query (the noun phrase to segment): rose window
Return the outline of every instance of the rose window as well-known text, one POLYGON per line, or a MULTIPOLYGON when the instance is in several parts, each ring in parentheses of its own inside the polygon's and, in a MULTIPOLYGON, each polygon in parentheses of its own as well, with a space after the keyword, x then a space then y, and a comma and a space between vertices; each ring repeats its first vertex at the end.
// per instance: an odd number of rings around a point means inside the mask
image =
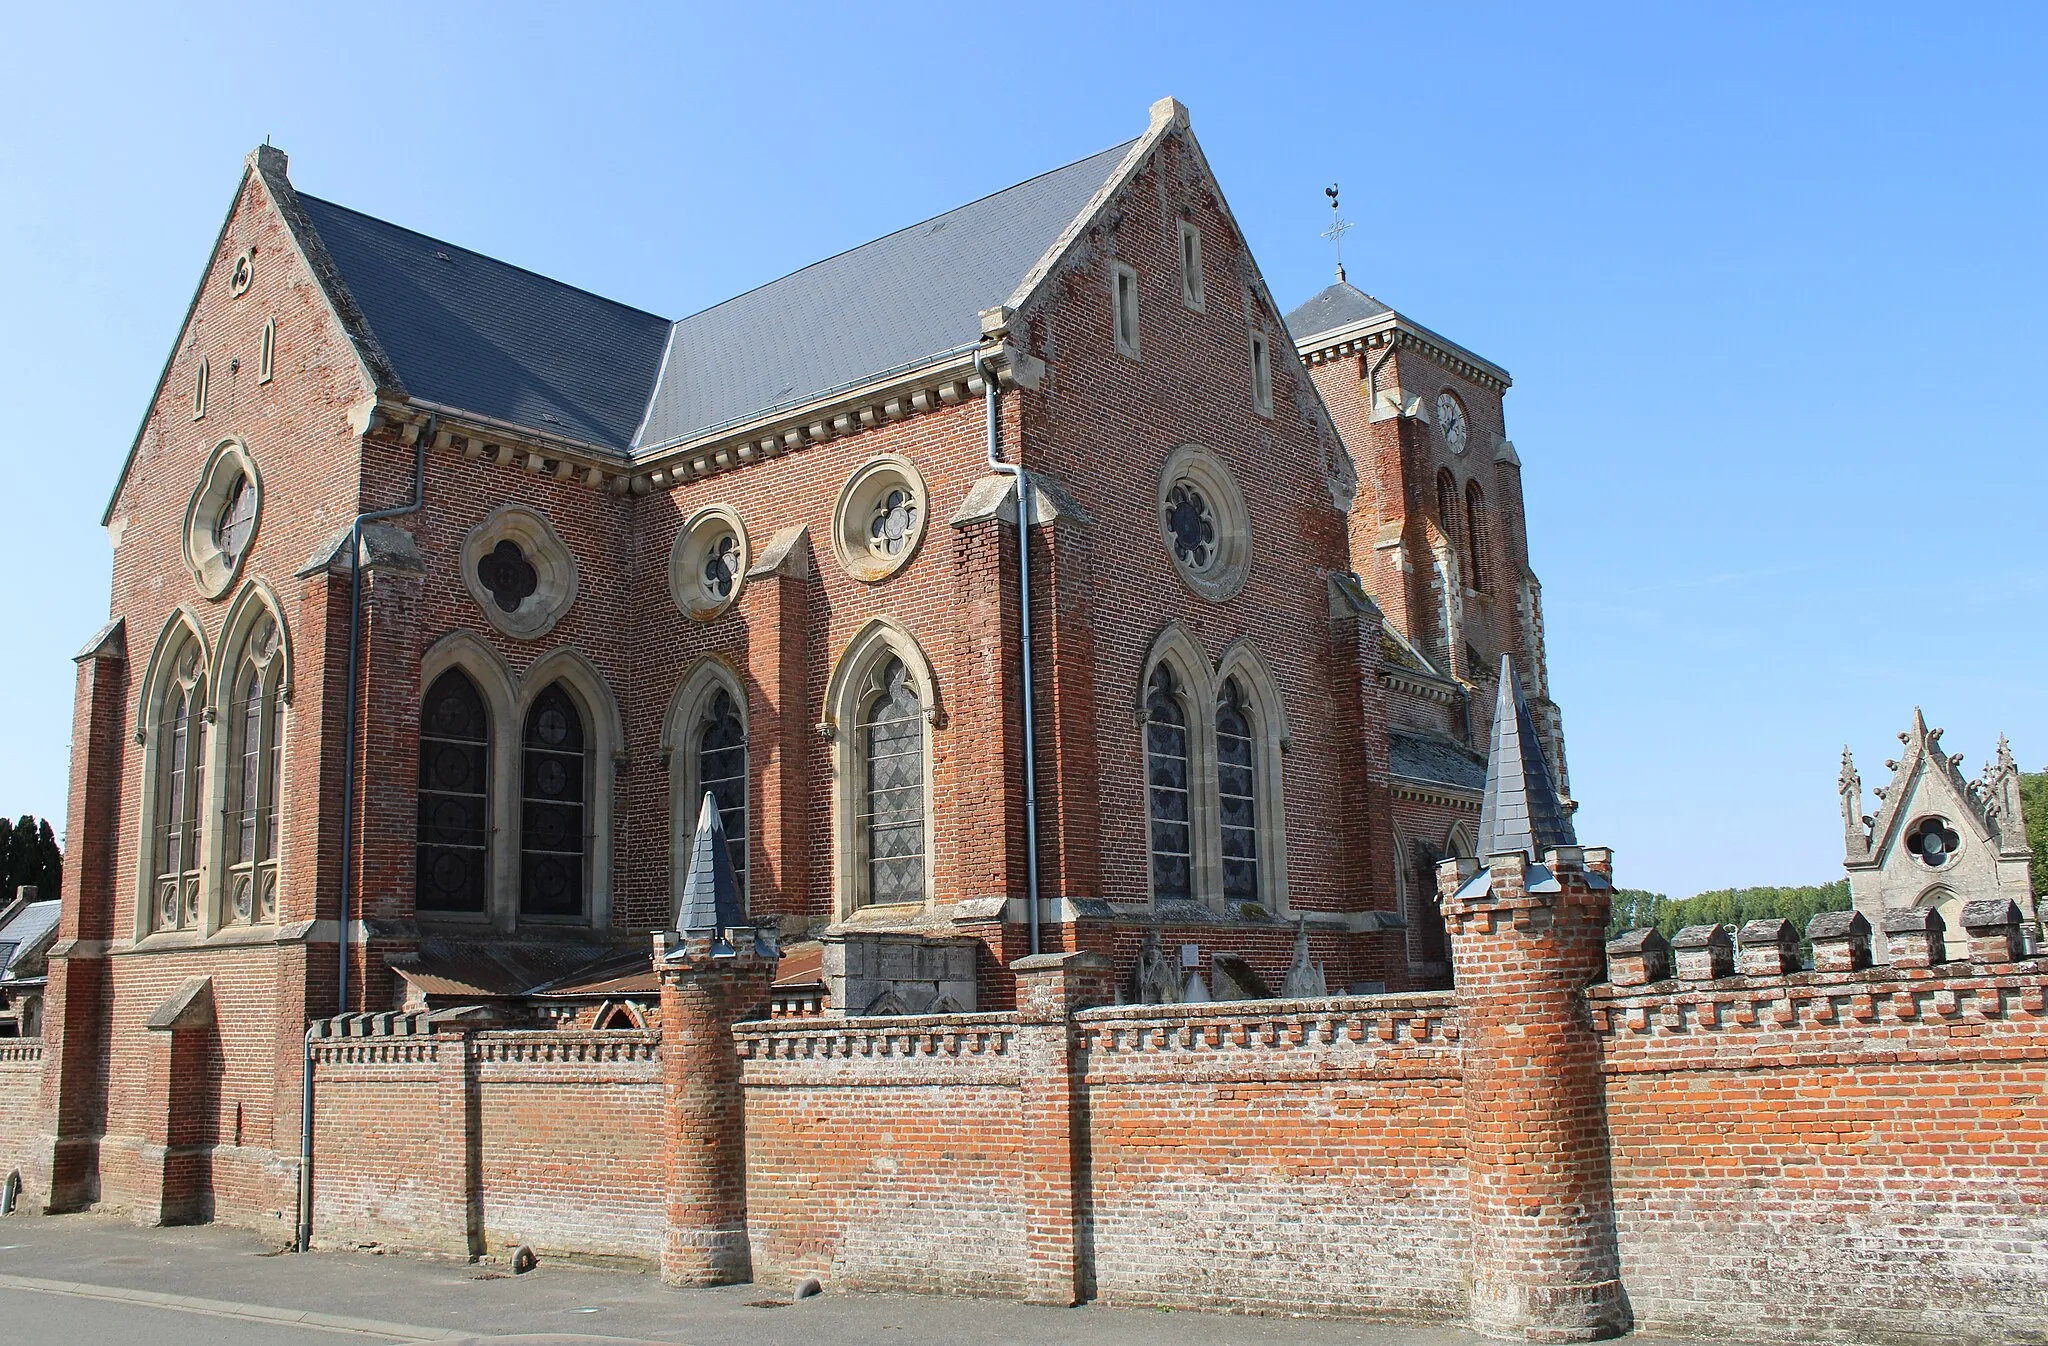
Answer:
POLYGON ((919 512, 915 498, 907 489, 897 488, 888 491, 877 501, 869 526, 869 548, 875 556, 892 558, 901 554, 917 534, 919 512))
POLYGON ((517 543, 508 539, 501 541, 478 561, 476 569, 479 580, 488 591, 499 608, 508 613, 517 612, 524 600, 534 594, 538 587, 538 573, 517 543))
POLYGON ((741 555, 737 540, 730 534, 724 534, 712 544, 704 562, 703 573, 706 592, 720 601, 730 598, 736 584, 741 562, 741 555))
POLYGON ((1906 839, 1907 849, 1929 868, 1939 868, 1945 866, 1959 848, 1961 838, 1943 818, 1930 817, 1917 824, 1906 839))
POLYGON ((1217 532, 1214 512, 1202 493, 1192 483, 1182 482, 1175 485, 1168 494, 1164 512, 1166 528, 1177 558, 1192 571, 1199 573, 1209 569, 1217 556, 1217 532))

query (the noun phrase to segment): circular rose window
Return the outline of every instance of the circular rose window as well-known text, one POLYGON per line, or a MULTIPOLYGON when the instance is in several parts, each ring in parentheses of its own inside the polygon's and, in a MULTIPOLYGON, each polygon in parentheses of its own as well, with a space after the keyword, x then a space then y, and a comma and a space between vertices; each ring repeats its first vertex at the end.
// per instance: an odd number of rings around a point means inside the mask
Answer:
POLYGON ((856 579, 873 583, 886 578, 907 563, 915 553, 928 521, 928 503, 923 480, 908 459, 888 454, 868 461, 851 476, 835 507, 833 538, 834 550, 843 567, 856 579))
POLYGON ((736 512, 724 505, 713 505, 698 511, 685 522, 671 547, 669 578, 672 597, 679 610, 695 621, 708 621, 720 615, 736 601, 744 584, 750 556, 745 529, 736 512))
POLYGON ((1200 446, 1184 445, 1170 454, 1159 479, 1157 505, 1162 540, 1181 578, 1198 595, 1213 602, 1227 600, 1242 588, 1248 569, 1250 553, 1247 512, 1244 500, 1228 470, 1214 454, 1200 446))

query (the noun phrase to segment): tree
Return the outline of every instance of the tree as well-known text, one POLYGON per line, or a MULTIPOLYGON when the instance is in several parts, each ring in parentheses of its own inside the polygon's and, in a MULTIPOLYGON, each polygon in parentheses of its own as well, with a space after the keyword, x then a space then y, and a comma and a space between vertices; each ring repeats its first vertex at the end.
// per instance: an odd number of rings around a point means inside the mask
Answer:
POLYGON ((1819 912, 1849 909, 1850 902, 1847 878, 1826 884, 1795 887, 1764 886, 1736 889, 1710 890, 1676 902, 1660 894, 1637 890, 1616 890, 1612 903, 1609 938, 1632 929, 1653 927, 1668 939, 1687 926, 1719 923, 1735 927, 1756 919, 1785 918, 1800 932, 1802 958, 1811 951, 1803 936, 1807 923, 1819 912))
POLYGON ((2032 892, 2037 897, 2048 895, 2048 772, 2022 773, 2019 779, 2022 810, 2025 816, 2025 830, 2032 853, 2032 892))
POLYGON ((11 825, 0 817, 0 885, 0 903, 12 900, 20 886, 36 886, 39 900, 57 899, 61 888, 62 854, 49 821, 25 814, 11 825))

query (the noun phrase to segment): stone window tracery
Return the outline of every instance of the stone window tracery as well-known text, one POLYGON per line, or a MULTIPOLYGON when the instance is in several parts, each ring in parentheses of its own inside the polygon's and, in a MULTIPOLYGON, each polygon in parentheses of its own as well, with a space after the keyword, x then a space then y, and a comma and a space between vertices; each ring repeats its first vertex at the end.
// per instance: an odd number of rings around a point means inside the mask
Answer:
POLYGON ((863 769, 861 805, 857 821, 862 863, 866 870, 865 901, 875 904, 921 901, 926 893, 924 710, 915 685, 901 659, 892 657, 877 670, 859 728, 863 769))
POLYGON ((710 621, 725 612, 739 598, 751 559, 746 531, 737 513, 725 505, 711 505, 694 513, 683 525, 671 547, 669 573, 671 595, 679 610, 695 621, 710 621))
POLYGON ((1146 702, 1145 735, 1147 795, 1152 887, 1155 900, 1192 900, 1194 892, 1190 742, 1180 689, 1171 670, 1162 663, 1153 673, 1146 702))
POLYGON ((491 595, 498 608, 507 613, 516 613, 523 602, 538 589, 538 573, 516 541, 501 540, 477 562, 478 580, 491 595))
POLYGON ((585 810, 587 773, 583 719, 574 701, 558 682, 538 695, 527 717, 522 772, 521 867, 520 910, 523 915, 571 917, 583 914, 586 845, 585 810))
POLYGON ((1183 445, 1169 454, 1158 481, 1156 506, 1162 540, 1180 578, 1199 596, 1218 603, 1233 597, 1241 590, 1247 576, 1252 552, 1248 512, 1242 494, 1225 465, 1211 451, 1196 445, 1183 445))
POLYGON ((890 558, 901 554, 917 533, 919 510, 915 499, 907 489, 899 487, 888 491, 873 507, 868 531, 870 552, 878 557, 890 558))
POLYGON ((923 479, 907 458, 884 454, 860 466, 842 490, 834 512, 833 541, 835 554, 846 571, 857 580, 874 584, 888 578, 911 560, 928 526, 929 503, 923 479))
POLYGON ((1922 864, 1931 869, 1943 868, 1950 863, 1961 845, 1960 835, 1945 819, 1937 816, 1930 816, 1919 821, 1906 837, 1906 847, 1922 864))
POLYGON ((1218 790, 1222 868, 1222 889, 1225 902, 1255 902, 1260 901, 1257 792, 1254 731, 1241 689, 1234 679, 1225 682, 1216 710, 1218 790))
POLYGON ((283 747, 283 688, 280 632, 275 621, 266 613, 252 626, 232 689, 234 699, 229 708, 229 788, 223 811, 226 873, 223 921, 261 924, 275 919, 277 904, 280 796, 283 747))
POLYGON ((223 599, 235 583, 259 533, 263 498, 261 477, 246 446, 238 438, 228 437, 214 445, 187 505, 182 542, 183 556, 196 588, 207 599, 223 599))
POLYGON ((696 781, 700 798, 709 793, 717 803, 738 888, 743 895, 748 891, 749 860, 747 731, 744 716, 731 693, 722 686, 712 695, 705 708, 696 743, 697 758, 696 781))
POLYGON ((483 697, 468 676, 453 668, 441 675, 429 689, 422 712, 418 785, 417 864, 417 905, 421 911, 484 914, 488 904, 490 725, 483 697))
POLYGON ((256 493, 253 485, 245 475, 237 474, 229 487, 225 504, 212 529, 212 541, 229 567, 237 566, 245 552, 254 529, 256 510, 256 493))
POLYGON ((174 664, 173 680, 158 727, 156 809, 154 824, 154 887, 150 926, 159 931, 197 927, 200 916, 200 846, 205 786, 204 669, 197 642, 188 642, 174 664))
POLYGON ((486 619, 500 632, 521 640, 535 640, 550 632, 575 599, 580 575, 574 556, 545 517, 523 505, 500 505, 468 532, 463 543, 461 577, 486 619))

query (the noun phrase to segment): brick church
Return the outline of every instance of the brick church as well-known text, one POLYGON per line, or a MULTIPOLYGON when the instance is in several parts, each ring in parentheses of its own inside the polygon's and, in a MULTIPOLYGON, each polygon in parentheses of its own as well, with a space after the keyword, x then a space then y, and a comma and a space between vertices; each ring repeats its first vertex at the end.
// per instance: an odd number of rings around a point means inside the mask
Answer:
POLYGON ((1500 656, 1521 667, 1554 776, 1565 768, 1500 368, 1338 281, 1289 312, 1271 296, 1179 103, 1161 101, 1142 136, 808 267, 679 321, 632 308, 295 190, 279 149, 253 151, 104 515, 114 554, 109 620, 80 654, 62 943, 48 963, 52 1194, 234 1215, 289 1205, 305 1023, 333 1013, 480 1004, 509 1024, 645 1025, 654 1011, 647 933, 673 925, 703 799, 715 801, 747 919, 780 937, 786 1009, 1007 1009, 1011 961, 1038 951, 1098 950, 1131 982, 1145 949, 1168 951, 1162 995, 1280 987, 1299 942, 1331 991, 1448 985, 1437 863, 1472 851, 1500 656), (203 1089, 206 1176, 177 1179, 167 1100, 203 1089), (217 1024, 214 1045, 191 1059, 162 1046, 181 1017, 217 1024))

